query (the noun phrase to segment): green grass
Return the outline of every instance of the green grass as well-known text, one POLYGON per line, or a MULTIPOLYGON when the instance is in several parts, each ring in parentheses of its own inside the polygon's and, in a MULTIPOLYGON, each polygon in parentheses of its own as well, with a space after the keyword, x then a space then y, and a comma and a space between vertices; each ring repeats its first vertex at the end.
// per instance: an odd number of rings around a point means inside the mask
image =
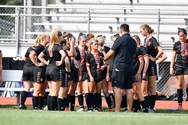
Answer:
POLYGON ((122 125, 174 125, 187 125, 188 123, 188 112, 186 111, 174 111, 158 110, 158 113, 125 113, 127 112, 113 113, 103 112, 97 113, 93 112, 89 113, 85 112, 70 112, 48 111, 42 111, 24 110, 20 110, 11 108, 3 107, 5 108, 0 108, 0 124, 3 125, 122 125), (165 113, 160 113, 162 112, 167 112, 165 113))

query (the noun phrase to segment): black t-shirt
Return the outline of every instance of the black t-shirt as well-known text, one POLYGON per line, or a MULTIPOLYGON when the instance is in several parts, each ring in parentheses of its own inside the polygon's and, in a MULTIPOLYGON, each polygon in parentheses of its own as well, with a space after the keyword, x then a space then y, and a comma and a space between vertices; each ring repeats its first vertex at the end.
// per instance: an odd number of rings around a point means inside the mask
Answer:
POLYGON ((133 57, 136 51, 136 49, 137 45, 135 41, 130 35, 131 34, 124 34, 115 41, 111 49, 114 51, 115 51, 115 56, 114 65, 120 69, 124 70, 125 69, 132 69, 133 67, 133 57))
POLYGON ((107 53, 110 49, 110 47, 104 46, 105 53, 107 53))
POLYGON ((175 64, 180 66, 187 67, 188 67, 188 49, 187 51, 188 47, 188 41, 187 39, 186 43, 185 43, 178 41, 174 44, 173 49, 175 52, 176 50, 176 57, 175 64))
MULTIPOLYGON (((36 54, 37 57, 39 56, 38 55, 46 48, 44 46, 40 44, 41 45, 37 46, 35 50, 34 50, 36 54)), ((47 60, 47 57, 45 55, 45 60, 47 60)), ((41 62, 38 58, 37 59, 38 60, 36 61, 41 62)))
POLYGON ((46 47, 43 51, 43 52, 47 57, 48 61, 49 59, 49 64, 54 64, 57 62, 55 61, 60 61, 61 59, 61 54, 59 53, 60 49, 61 51, 62 49, 61 45, 57 44, 54 44, 53 48, 51 49, 53 50, 49 50, 49 46, 46 47))
POLYGON ((34 65, 29 56, 31 51, 35 51, 36 47, 34 46, 30 47, 29 47, 26 52, 25 54, 26 60, 26 64, 29 65, 34 65))
POLYGON ((139 46, 141 47, 137 47, 136 52, 134 56, 133 62, 134 62, 133 70, 136 72, 138 71, 140 62, 139 61, 139 57, 142 56, 146 55, 147 53, 146 48, 143 46, 139 46))
POLYGON ((76 60, 80 60, 81 65, 82 69, 81 67, 82 71, 83 72, 87 72, 86 67, 86 55, 88 54, 88 50, 87 46, 83 49, 85 50, 82 50, 77 47, 75 48, 77 53, 77 56, 75 58, 76 60))
POLYGON ((153 57, 156 57, 158 52, 158 49, 156 47, 160 46, 160 45, 154 37, 151 37, 149 44, 150 45, 146 45, 146 39, 143 41, 145 41, 144 46, 146 47, 147 53, 153 57))
POLYGON ((96 76, 99 70, 100 72, 101 72, 101 76, 102 74, 103 71, 101 71, 100 70, 99 68, 101 68, 99 67, 103 65, 103 59, 104 55, 102 53, 98 53, 98 55, 93 55, 92 53, 88 53, 86 56, 86 64, 89 64, 90 65, 90 69, 92 74, 94 77, 99 77, 97 76, 96 76))

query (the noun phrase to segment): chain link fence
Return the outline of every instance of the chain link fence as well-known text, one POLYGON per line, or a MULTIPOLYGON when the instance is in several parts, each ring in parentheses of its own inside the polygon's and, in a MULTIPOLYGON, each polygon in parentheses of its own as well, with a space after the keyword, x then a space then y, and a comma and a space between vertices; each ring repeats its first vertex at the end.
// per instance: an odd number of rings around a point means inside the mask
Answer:
MULTIPOLYGON (((32 6, 34 7, 12 6, 0 6, 0 43, 17 42, 19 48, 20 43, 26 44, 33 42, 37 35, 46 32, 50 33, 53 28, 58 28, 59 30, 73 33, 76 37, 80 32, 86 33, 91 32, 97 35, 101 34, 106 36, 107 40, 106 43, 108 46, 112 46, 111 37, 113 34, 118 33, 119 25, 123 23, 128 23, 130 26, 130 30, 132 35, 139 35, 143 43, 143 38, 139 34, 139 28, 141 24, 149 24, 155 31, 153 35, 156 37, 164 49, 172 49, 172 46, 175 41, 178 40, 177 35, 177 28, 180 27, 187 28, 188 22, 188 9, 183 9, 175 8, 171 9, 165 8, 158 9, 152 8, 121 7, 107 6, 102 7, 94 6, 89 7, 77 6, 71 6, 59 7, 55 6, 41 7, 32 6)), ((157 90, 161 92, 165 95, 169 96, 176 93, 176 83, 175 78, 169 75, 170 62, 165 62, 157 66, 159 69, 157 85, 157 90)))

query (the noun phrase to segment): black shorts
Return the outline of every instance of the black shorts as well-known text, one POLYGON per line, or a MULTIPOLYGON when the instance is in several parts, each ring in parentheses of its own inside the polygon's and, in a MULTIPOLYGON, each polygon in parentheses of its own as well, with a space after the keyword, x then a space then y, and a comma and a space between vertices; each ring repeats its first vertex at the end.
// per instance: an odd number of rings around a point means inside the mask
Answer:
POLYGON ((78 69, 74 68, 76 69, 71 70, 70 75, 69 81, 70 79, 70 81, 73 80, 73 83, 77 83, 78 81, 78 69))
POLYGON ((188 75, 188 67, 183 67, 175 65, 177 66, 174 67, 175 73, 176 76, 181 75, 188 75))
POLYGON ((88 80, 87 79, 88 75, 87 72, 82 72, 82 81, 88 80))
POLYGON ((147 72, 148 76, 157 76, 157 67, 156 62, 154 62, 150 60, 149 63, 148 69, 147 72))
POLYGON ((66 73, 66 70, 62 68, 62 79, 61 77, 62 80, 61 87, 68 87, 68 82, 70 75, 67 71, 66 73))
POLYGON ((23 68, 22 80, 25 81, 34 81, 33 71, 34 71, 35 66, 33 65, 25 64, 23 68))
POLYGON ((34 76, 34 82, 39 83, 44 83, 45 79, 45 77, 46 67, 36 67, 36 65, 33 72, 34 76))
MULTIPOLYGON (((103 79, 103 75, 101 71, 96 72, 98 71, 94 71, 91 73, 94 79, 94 82, 97 83, 101 82, 104 78, 103 79)), ((87 75, 87 81, 90 82, 90 78, 88 74, 87 75)))
POLYGON ((53 65, 48 65, 46 69, 46 80, 49 81, 61 81, 62 79, 62 67, 60 67, 53 65))
POLYGON ((117 87, 123 89, 131 89, 132 87, 132 81, 133 71, 129 69, 116 68, 115 65, 112 73, 112 87, 117 87))

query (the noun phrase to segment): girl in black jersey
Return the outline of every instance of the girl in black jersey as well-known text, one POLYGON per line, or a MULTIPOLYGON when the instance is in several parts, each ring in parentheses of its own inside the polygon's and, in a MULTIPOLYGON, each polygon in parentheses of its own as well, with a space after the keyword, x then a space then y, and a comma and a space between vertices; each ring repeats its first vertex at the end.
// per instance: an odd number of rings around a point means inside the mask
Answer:
POLYGON ((185 81, 186 87, 186 92, 188 96, 188 48, 187 31, 183 28, 179 28, 178 31, 179 40, 174 44, 170 67, 170 74, 176 76, 177 87, 178 101, 178 105, 179 103, 178 109, 182 109, 182 104, 183 98, 182 100, 183 94, 183 84, 185 81))
POLYGON ((49 42, 50 41, 50 37, 48 33, 45 33, 41 35, 41 43, 37 46, 35 50, 31 51, 30 55, 29 56, 31 60, 35 65, 35 68, 33 73, 34 75, 34 91, 32 99, 33 103, 33 109, 38 110, 36 109, 42 110, 44 105, 44 95, 45 89, 43 88, 46 88, 45 73, 46 69, 46 65, 40 62, 37 58, 40 53, 44 50, 46 46, 49 42))
POLYGON ((154 31, 149 25, 146 24, 142 24, 140 28, 140 34, 144 36, 145 38, 144 45, 146 48, 147 52, 149 56, 149 65, 147 73, 148 73, 148 82, 147 79, 142 81, 142 92, 145 99, 148 103, 149 104, 150 112, 154 112, 155 111, 154 109, 156 98, 156 87, 157 69, 156 60, 161 57, 161 56, 163 53, 163 51, 161 47, 155 38, 151 35, 154 31))
POLYGON ((34 46, 28 48, 24 57, 24 59, 26 62, 24 65, 23 69, 23 73, 22 77, 24 85, 24 89, 26 90, 22 91, 21 98, 21 105, 18 107, 21 109, 27 109, 26 105, 25 107, 25 102, 31 87, 34 80, 33 75, 33 73, 35 66, 31 60, 29 56, 31 51, 35 50, 38 45, 40 44, 41 40, 41 36, 39 35, 36 39, 34 45, 34 46))
POLYGON ((48 110, 56 110, 57 108, 57 98, 62 81, 62 65, 65 59, 66 55, 62 48, 58 39, 58 30, 53 30, 52 33, 50 41, 50 44, 46 47, 44 51, 39 54, 38 59, 42 62, 47 65, 46 72, 46 79, 48 83, 50 91, 48 101, 50 102, 49 105, 48 110), (47 56, 48 61, 45 60, 44 56, 47 56))
POLYGON ((136 41, 137 45, 137 47, 136 52, 134 57, 133 74, 133 100, 134 98, 133 103, 133 112, 137 112, 140 106, 140 102, 141 103, 143 112, 148 112, 147 106, 144 98, 141 92, 141 79, 146 79, 146 72, 148 68, 149 62, 149 57, 148 55, 145 47, 140 45, 140 40, 139 36, 136 35, 132 36, 135 41, 136 41))
POLYGON ((101 93, 103 78, 104 80, 103 72, 106 66, 104 65, 103 60, 104 55, 98 51, 98 40, 94 39, 93 40, 91 43, 91 52, 87 54, 86 59, 87 75, 88 73, 87 82, 88 82, 87 85, 84 90, 85 94, 86 102, 88 110, 88 111, 92 111, 92 102, 95 101, 95 111, 98 112, 99 108, 99 107, 101 104, 101 93), (94 89, 96 89, 95 97, 93 94, 94 94, 94 89))
POLYGON ((77 86, 78 98, 79 106, 80 106, 78 110, 80 112, 84 111, 84 107, 83 94, 83 84, 87 84, 86 80, 87 78, 86 74, 87 75, 86 71, 87 73, 86 66, 86 56, 88 52, 88 49, 86 45, 87 41, 87 38, 85 34, 82 34, 78 39, 79 45, 78 43, 78 47, 76 47, 77 54, 76 59, 77 61, 78 59, 79 71, 79 76, 77 86))

